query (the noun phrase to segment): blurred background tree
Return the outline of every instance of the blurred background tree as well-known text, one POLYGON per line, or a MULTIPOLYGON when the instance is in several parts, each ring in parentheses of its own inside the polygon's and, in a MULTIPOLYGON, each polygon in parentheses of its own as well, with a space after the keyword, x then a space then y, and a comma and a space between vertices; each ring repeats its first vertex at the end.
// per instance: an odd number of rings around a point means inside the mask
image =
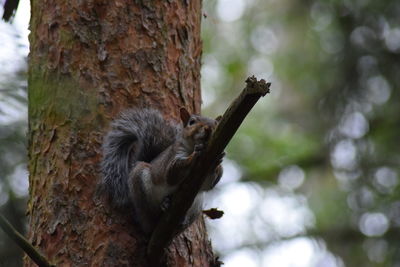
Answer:
MULTIPOLYGON (((203 36, 204 45, 202 79, 204 113, 211 115, 220 114, 244 86, 245 77, 252 74, 272 82, 271 93, 259 103, 248 117, 229 147, 222 182, 210 195, 207 206, 223 208, 225 216, 209 223, 212 242, 227 266, 400 266, 400 192, 399 182, 400 150, 400 20, 400 1, 336 0, 281 1, 275 0, 210 0, 204 1, 203 36)), ((27 176, 25 169, 26 94, 25 89, 25 60, 27 53, 26 29, 27 4, 22 1, 13 24, 0 23, 0 210, 19 230, 23 231, 27 176)), ((21 254, 0 231, 0 265, 21 266, 21 254)))
MULTIPOLYGON (((0 214, 4 215, 17 230, 24 233, 26 226, 25 221, 26 199, 28 192, 28 180, 26 164, 27 160, 26 140, 27 122, 27 96, 26 89, 27 85, 26 68, 26 57, 28 52, 27 29, 27 19, 22 19, 20 15, 13 24, 6 23, 0 20, 0 214)), ((0 266, 22 266, 22 253, 18 247, 0 230, 0 266)), ((0 7, 0 15, 4 14, 0 7)), ((21 7, 26 7, 27 3, 21 7)))

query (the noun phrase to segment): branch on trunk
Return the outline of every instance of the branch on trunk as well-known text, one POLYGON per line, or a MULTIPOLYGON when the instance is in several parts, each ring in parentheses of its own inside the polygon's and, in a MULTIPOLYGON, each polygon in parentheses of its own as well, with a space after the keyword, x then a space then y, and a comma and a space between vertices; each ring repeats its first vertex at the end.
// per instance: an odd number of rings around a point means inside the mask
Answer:
POLYGON ((12 18, 15 14, 17 10, 19 2, 19 0, 6 0, 4 3, 3 8, 4 12, 2 18, 4 21, 9 22, 10 22, 12 18))
POLYGON ((212 164, 224 150, 244 119, 252 108, 260 98, 269 92, 270 83, 266 83, 263 79, 259 81, 253 76, 246 80, 247 85, 242 92, 233 102, 226 111, 217 126, 210 139, 206 149, 199 157, 190 168, 189 173, 177 192, 174 194, 171 205, 168 211, 163 215, 151 236, 147 250, 148 256, 152 263, 152 267, 159 264, 164 254, 164 250, 169 244, 178 231, 180 222, 182 222, 188 210, 192 204, 201 187, 212 164))
POLYGON ((50 264, 46 258, 21 235, 0 213, 0 226, 7 235, 26 253, 38 266, 43 267, 54 267, 55 265, 50 264))

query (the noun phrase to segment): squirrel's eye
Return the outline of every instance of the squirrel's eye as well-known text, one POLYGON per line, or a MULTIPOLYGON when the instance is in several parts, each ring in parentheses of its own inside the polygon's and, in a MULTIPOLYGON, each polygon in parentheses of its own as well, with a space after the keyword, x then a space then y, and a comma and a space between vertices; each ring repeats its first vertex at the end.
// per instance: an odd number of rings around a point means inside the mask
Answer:
POLYGON ((190 124, 190 126, 194 124, 195 123, 195 119, 193 118, 191 118, 188 123, 189 126, 190 124))

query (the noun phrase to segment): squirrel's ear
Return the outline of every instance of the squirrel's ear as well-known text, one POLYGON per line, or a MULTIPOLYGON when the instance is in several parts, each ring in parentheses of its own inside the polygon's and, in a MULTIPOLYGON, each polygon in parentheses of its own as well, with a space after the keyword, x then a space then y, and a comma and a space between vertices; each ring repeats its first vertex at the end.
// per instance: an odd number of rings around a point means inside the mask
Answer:
POLYGON ((187 108, 181 107, 180 110, 180 116, 182 121, 185 126, 189 120, 190 116, 191 116, 189 112, 185 109, 187 108))

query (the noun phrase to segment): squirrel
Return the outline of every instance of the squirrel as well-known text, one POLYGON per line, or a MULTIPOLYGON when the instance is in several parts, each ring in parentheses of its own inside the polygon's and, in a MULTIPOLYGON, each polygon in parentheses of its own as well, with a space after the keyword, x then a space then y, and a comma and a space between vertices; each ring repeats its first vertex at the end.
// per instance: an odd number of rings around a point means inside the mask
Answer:
MULTIPOLYGON (((218 121, 210 118, 189 113, 185 108, 180 108, 181 125, 164 119, 159 111, 152 109, 131 109, 127 110, 111 123, 111 129, 105 137, 102 148, 103 152, 103 158, 101 164, 101 169, 103 176, 101 184, 110 197, 113 205, 118 208, 133 208, 135 220, 146 235, 150 234, 154 229, 163 212, 169 207, 171 197, 187 175, 189 166, 204 149, 218 121)), ((203 199, 202 192, 212 189, 219 181, 222 175, 222 169, 221 164, 225 153, 222 153, 215 161, 199 193, 180 226, 181 232, 192 223, 201 212, 203 199)))

